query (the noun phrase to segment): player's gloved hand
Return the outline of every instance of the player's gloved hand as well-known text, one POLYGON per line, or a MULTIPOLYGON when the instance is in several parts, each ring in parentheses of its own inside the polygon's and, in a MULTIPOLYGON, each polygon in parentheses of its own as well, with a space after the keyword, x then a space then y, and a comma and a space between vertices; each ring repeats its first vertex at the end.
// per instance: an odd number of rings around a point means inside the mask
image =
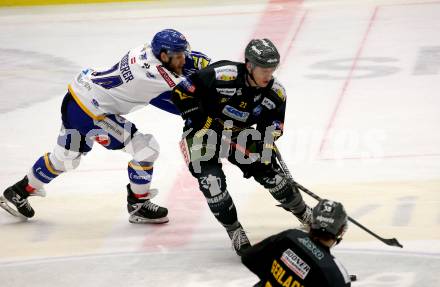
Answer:
POLYGON ((200 160, 205 154, 210 153, 214 153, 216 149, 216 145, 217 139, 213 143, 211 136, 215 131, 216 135, 214 136, 221 135, 221 131, 222 127, 216 120, 209 116, 205 116, 201 117, 197 117, 197 121, 193 118, 188 118, 185 123, 182 139, 179 144, 182 153, 186 163, 189 165, 191 161, 192 162, 200 160), (208 135, 208 139, 204 138, 205 135, 208 135))
POLYGON ((205 134, 211 135, 215 132, 217 135, 221 135, 221 134, 223 130, 223 126, 221 123, 209 116, 203 116, 205 117, 200 117, 197 121, 193 121, 190 123, 186 125, 185 130, 190 130, 188 129, 192 128, 191 134, 195 137, 202 138, 205 134))
POLYGON ((194 51, 190 51, 192 52, 188 55, 187 55, 183 71, 184 75, 187 77, 191 75, 198 70, 199 70, 208 66, 211 60, 208 56, 200 52, 194 51))
POLYGON ((283 132, 283 123, 279 121, 273 121, 272 125, 268 127, 269 131, 270 131, 273 138, 273 141, 275 141, 282 136, 283 132))
POLYGON ((204 68, 208 66, 211 60, 206 54, 200 52, 194 51, 192 51, 191 56, 191 57, 194 62, 194 67, 198 69, 199 70, 204 68))
POLYGON ((261 155, 260 160, 261 163, 267 165, 272 164, 276 159, 275 147, 273 143, 274 142, 266 142, 263 140, 257 142, 257 150, 260 155, 261 155))

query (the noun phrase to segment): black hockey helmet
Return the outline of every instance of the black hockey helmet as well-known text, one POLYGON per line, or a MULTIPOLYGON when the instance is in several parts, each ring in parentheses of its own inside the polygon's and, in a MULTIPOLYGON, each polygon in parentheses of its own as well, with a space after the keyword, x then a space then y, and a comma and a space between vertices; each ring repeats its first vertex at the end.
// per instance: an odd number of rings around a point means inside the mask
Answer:
POLYGON ((280 55, 277 49, 273 43, 269 39, 265 38, 266 39, 254 39, 250 41, 246 47, 245 52, 245 59, 250 62, 257 66, 264 68, 276 68, 280 62, 280 55))
POLYGON ((311 229, 316 231, 320 233, 329 234, 336 239, 338 239, 342 236, 346 229, 347 225, 347 214, 342 204, 341 203, 325 199, 323 199, 317 204, 313 210, 312 217, 311 229))

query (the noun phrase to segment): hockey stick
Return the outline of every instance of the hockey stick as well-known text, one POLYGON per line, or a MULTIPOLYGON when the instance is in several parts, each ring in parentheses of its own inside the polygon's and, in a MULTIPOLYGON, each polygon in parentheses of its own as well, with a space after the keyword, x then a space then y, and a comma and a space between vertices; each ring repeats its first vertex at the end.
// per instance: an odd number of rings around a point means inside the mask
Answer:
MULTIPOLYGON (((284 172, 287 176, 290 182, 295 186, 310 196, 319 201, 321 200, 321 198, 306 188, 295 181, 292 176, 286 164, 282 158, 278 149, 274 142, 273 146, 276 154, 276 157, 280 164, 284 172)), ((403 248, 396 238, 387 239, 381 237, 367 228, 357 221, 349 216, 348 215, 348 220, 350 221, 374 237, 387 245, 392 246, 403 248)), ((250 151, 234 142, 225 138, 221 139, 232 145, 233 147, 247 156, 250 156, 250 151)))
MULTIPOLYGON (((292 176, 286 164, 283 160, 279 151, 274 142, 274 148, 276 155, 276 157, 282 168, 284 172, 293 185, 310 196, 319 201, 322 199, 320 197, 309 190, 295 181, 292 176)), ((386 239, 381 237, 364 226, 349 216, 348 215, 348 220, 350 221, 374 237, 387 245, 392 246, 403 248, 403 246, 399 243, 397 239, 395 238, 386 239)))

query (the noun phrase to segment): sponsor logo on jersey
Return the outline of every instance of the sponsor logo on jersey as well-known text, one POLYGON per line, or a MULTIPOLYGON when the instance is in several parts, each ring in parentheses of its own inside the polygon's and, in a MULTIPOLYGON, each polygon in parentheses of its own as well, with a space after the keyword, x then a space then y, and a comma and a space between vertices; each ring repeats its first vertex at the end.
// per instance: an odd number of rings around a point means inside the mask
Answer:
POLYGON ((162 76, 170 88, 172 88, 177 85, 174 82, 162 66, 158 65, 156 67, 161 76, 162 76))
POLYGON ((214 68, 215 73, 216 77, 217 80, 226 81, 231 81, 236 79, 238 74, 237 67, 233 65, 229 65, 225 66, 214 68))
POLYGON ((95 136, 94 140, 100 144, 104 146, 108 146, 109 145, 111 141, 109 136, 107 135, 99 135, 95 136))
POLYGON ((84 81, 84 76, 87 74, 80 73, 77 77, 76 79, 78 83, 88 90, 89 91, 93 90, 92 89, 91 85, 85 80, 84 81))
POLYGON ((233 96, 236 92, 236 88, 216 88, 217 92, 223 95, 229 96, 233 96))
POLYGON ((252 114, 257 117, 258 116, 260 115, 263 109, 261 105, 256 106, 253 110, 252 113, 252 114))
POLYGON ((147 60, 147 52, 146 54, 145 49, 142 49, 143 53, 141 54, 140 54, 139 58, 142 60, 147 60))
POLYGON ((324 254, 310 239, 311 238, 305 237, 307 238, 298 238, 297 240, 307 249, 319 260, 323 259, 325 255, 324 254))
POLYGON ((130 60, 130 61, 131 64, 135 64, 136 62, 136 58, 134 57, 133 56, 130 60))
POLYGON ((262 102, 262 105, 269 109, 270 110, 275 109, 276 106, 274 102, 269 99, 265 97, 262 102))
POLYGON ((294 273, 300 277, 300 278, 305 279, 305 278, 311 269, 309 265, 302 260, 297 254, 290 249, 286 249, 288 250, 284 251, 281 257, 281 261, 283 261, 289 269, 291 269, 294 273))
POLYGON ((261 94, 258 94, 258 95, 254 97, 253 101, 256 102, 261 98, 261 94))
POLYGON ((194 93, 195 91, 195 87, 190 81, 186 79, 181 82, 181 84, 185 89, 191 93, 194 93))
POLYGON ((249 116, 249 113, 238 110, 231 106, 227 105, 226 105, 223 110, 222 113, 234 119, 245 123, 249 116))
POLYGON ((156 76, 152 73, 148 71, 146 73, 147 78, 154 79, 155 77, 156 76))
POLYGON ((285 101, 286 97, 286 93, 284 88, 278 81, 274 81, 272 88, 272 89, 278 96, 282 101, 285 101))
POLYGON ((242 94, 242 89, 240 88, 238 88, 236 93, 237 93, 238 96, 241 96, 242 94))
POLYGON ((98 108, 99 107, 99 103, 96 99, 92 99, 92 102, 93 106, 97 107, 98 108))

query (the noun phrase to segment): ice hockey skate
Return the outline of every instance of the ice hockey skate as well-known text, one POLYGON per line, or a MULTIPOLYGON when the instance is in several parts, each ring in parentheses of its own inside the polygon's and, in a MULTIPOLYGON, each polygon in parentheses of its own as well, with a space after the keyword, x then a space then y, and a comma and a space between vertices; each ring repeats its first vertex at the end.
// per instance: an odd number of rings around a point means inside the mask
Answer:
POLYGON ((131 190, 129 183, 127 186, 127 209, 130 215, 129 220, 130 223, 141 224, 146 224, 150 223, 155 224, 159 224, 168 222, 169 220, 167 216, 168 212, 167 208, 162 207, 151 202, 150 199, 154 197, 158 192, 156 189, 151 189, 147 197, 137 198, 131 190))
POLYGON ((3 192, 3 196, 0 196, 0 206, 12 215, 24 220, 33 217, 35 213, 29 202, 27 198, 30 196, 45 196, 44 190, 36 190, 29 186, 27 175, 22 180, 9 187, 3 192))
POLYGON ((245 250, 251 246, 250 242, 243 228, 239 222, 237 222, 233 224, 225 227, 230 238, 232 243, 232 246, 237 254, 237 255, 241 256, 245 250))

